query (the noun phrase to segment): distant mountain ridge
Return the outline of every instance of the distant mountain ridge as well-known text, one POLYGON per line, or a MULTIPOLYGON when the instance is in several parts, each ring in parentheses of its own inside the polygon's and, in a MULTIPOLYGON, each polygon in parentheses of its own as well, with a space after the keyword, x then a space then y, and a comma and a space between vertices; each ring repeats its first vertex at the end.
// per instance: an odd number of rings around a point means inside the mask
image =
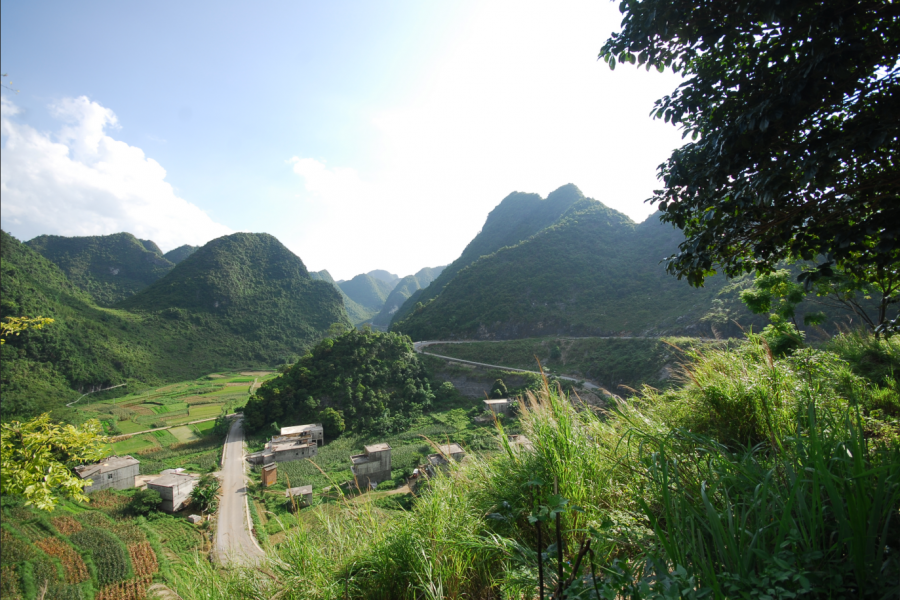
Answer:
POLYGON ((431 268, 423 268, 415 274, 407 276, 399 280, 385 301, 381 310, 371 321, 373 326, 382 329, 387 329, 393 316, 408 298, 418 291, 428 287, 444 270, 445 266, 431 268))
MULTIPOLYGON (((595 200, 584 197, 574 185, 568 185, 550 194, 545 202, 555 199, 554 204, 542 204, 529 195, 512 194, 490 213, 484 227, 463 253, 427 288, 410 297, 394 317, 390 329, 410 335, 414 340, 465 339, 511 339, 550 335, 573 335, 578 336, 741 335, 741 326, 759 329, 767 323, 765 316, 751 315, 738 299, 740 288, 751 280, 729 280, 723 277, 711 277, 704 288, 693 288, 666 273, 661 260, 676 250, 682 233, 653 215, 640 224, 595 200), (519 205, 523 214, 514 214, 519 205), (511 219, 506 225, 497 221, 511 219)), ((806 302, 798 308, 800 314, 813 309, 806 302)))
POLYGON ((554 223, 573 203, 583 198, 579 189, 571 183, 556 190, 543 199, 538 194, 514 192, 505 197, 489 214, 482 229, 465 248, 460 257, 445 267, 441 273, 428 287, 414 293, 401 305, 392 318, 393 324, 409 316, 417 303, 426 303, 438 296, 446 285, 455 277, 458 272, 482 256, 493 253, 505 246, 514 245, 554 223))
POLYGON ((67 237, 52 235, 43 235, 28 241, 27 245, 57 265, 75 285, 90 295, 96 303, 102 306, 111 306, 145 288, 162 277, 174 267, 174 263, 166 259, 157 245, 149 240, 140 240, 128 232, 101 236, 67 237))

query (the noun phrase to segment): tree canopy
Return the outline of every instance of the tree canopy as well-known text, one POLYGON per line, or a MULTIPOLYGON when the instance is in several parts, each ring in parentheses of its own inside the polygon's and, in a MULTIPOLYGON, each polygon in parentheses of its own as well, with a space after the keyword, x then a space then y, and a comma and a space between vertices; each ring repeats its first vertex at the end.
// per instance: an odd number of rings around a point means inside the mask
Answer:
POLYGON ((71 468, 79 464, 94 462, 104 456, 106 440, 99 422, 91 419, 79 427, 53 423, 47 413, 26 422, 13 422, 0 425, 0 488, 4 495, 22 495, 26 500, 26 504, 32 504, 42 510, 52 510, 61 496, 87 502, 83 489, 91 481, 80 479, 72 473, 71 468))
POLYGON ((618 61, 673 71, 686 78, 672 94, 658 100, 652 114, 682 127, 691 140, 659 167, 664 187, 649 200, 662 210, 661 219, 682 229, 687 237, 667 263, 669 272, 699 285, 719 267, 727 274, 773 271, 779 261, 789 257, 819 261, 819 268, 805 276, 811 280, 834 275, 835 269, 869 283, 897 271, 900 260, 900 142, 900 61, 900 5, 886 0, 744 0, 723 3, 697 0, 621 0, 622 31, 611 35, 599 54, 613 69, 618 61))
POLYGON ((380 432, 402 430, 408 426, 409 421, 431 405, 433 398, 425 369, 416 356, 409 338, 402 334, 353 329, 334 339, 326 338, 279 377, 265 382, 248 402, 244 410, 246 425, 253 431, 274 423, 284 426, 316 422, 321 422, 329 435, 339 434, 345 427, 359 431, 380 432))

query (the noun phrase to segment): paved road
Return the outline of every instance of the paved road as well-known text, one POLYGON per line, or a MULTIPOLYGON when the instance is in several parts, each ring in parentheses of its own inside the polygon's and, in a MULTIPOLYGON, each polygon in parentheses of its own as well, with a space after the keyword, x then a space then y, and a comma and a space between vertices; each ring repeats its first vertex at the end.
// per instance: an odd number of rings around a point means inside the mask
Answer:
POLYGON ((232 425, 226 440, 223 453, 221 499, 218 515, 216 542, 216 553, 220 562, 224 564, 232 564, 245 565, 254 563, 265 555, 250 532, 250 521, 247 505, 244 450, 244 438, 242 424, 242 419, 237 419, 232 425))
MULTIPOLYGON (((414 348, 416 352, 452 361, 478 366, 501 369, 509 371, 542 374, 538 371, 534 371, 505 366, 495 365, 465 360, 423 351, 428 346, 434 344, 461 343, 468 343, 464 341, 424 341, 424 342, 414 342, 414 348)), ((554 374, 551 375, 559 379, 577 382, 583 382, 586 389, 598 389, 601 387, 594 383, 582 378, 554 374)))

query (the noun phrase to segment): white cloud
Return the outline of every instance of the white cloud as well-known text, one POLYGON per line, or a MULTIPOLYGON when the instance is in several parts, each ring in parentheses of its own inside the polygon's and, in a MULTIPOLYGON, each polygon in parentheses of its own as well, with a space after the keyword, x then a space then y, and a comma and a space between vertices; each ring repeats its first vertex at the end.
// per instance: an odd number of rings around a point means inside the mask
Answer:
POLYGON ((644 202, 659 185, 655 169, 682 142, 679 130, 648 117, 654 100, 672 92, 681 81, 676 75, 638 70, 623 64, 614 73, 596 57, 608 34, 618 28, 621 17, 615 4, 586 0, 579 2, 553 3, 513 0, 474 4, 472 15, 412 94, 388 108, 373 112, 370 119, 378 133, 377 159, 334 167, 310 158, 291 158, 295 173, 303 178, 305 191, 297 219, 279 236, 315 268, 328 268, 335 277, 347 277, 379 267, 403 274, 453 261, 482 226, 487 214, 511 191, 535 192, 544 196, 566 183, 574 183, 587 195, 640 221, 656 210, 644 202), (340 222, 341 237, 354 243, 334 244, 335 222, 340 222))
POLYGON ((125 231, 143 239, 152 239, 165 251, 186 243, 198 245, 233 231, 216 222, 200 208, 176 195, 171 185, 165 181, 166 171, 158 162, 146 156, 141 149, 110 137, 106 132, 119 126, 114 112, 83 96, 78 98, 67 98, 50 107, 52 115, 64 123, 52 137, 14 119, 21 112, 15 104, 3 96, 0 130, 3 140, 0 158, 0 189, 2 196, 2 228, 24 240, 42 234, 74 236, 110 234, 125 231))

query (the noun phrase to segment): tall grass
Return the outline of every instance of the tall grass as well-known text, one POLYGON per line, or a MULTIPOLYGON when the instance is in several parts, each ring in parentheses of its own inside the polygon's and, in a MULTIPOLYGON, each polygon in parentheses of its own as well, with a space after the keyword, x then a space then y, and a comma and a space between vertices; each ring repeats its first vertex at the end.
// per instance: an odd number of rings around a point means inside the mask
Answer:
POLYGON ((833 352, 807 350, 776 360, 759 338, 752 338, 735 350, 707 349, 690 357, 679 389, 660 392, 647 388, 638 396, 600 413, 548 386, 521 399, 519 427, 535 446, 531 452, 511 448, 498 422, 497 443, 503 451, 486 458, 474 457, 429 482, 409 511, 382 510, 359 498, 305 510, 281 544, 271 549, 265 565, 221 573, 202 560, 177 570, 175 585, 183 598, 537 598, 538 552, 542 553, 549 598, 557 573, 556 548, 546 542, 561 539, 566 577, 577 552, 590 539, 594 553, 584 560, 566 597, 655 598, 895 597, 900 573, 897 556, 900 533, 900 447, 896 423, 868 413, 873 398, 893 394, 888 378, 873 382, 833 352), (530 518, 540 506, 556 501, 551 481, 576 510, 566 510, 558 523, 546 521, 541 548, 530 518), (210 585, 192 585, 200 577, 210 585))

